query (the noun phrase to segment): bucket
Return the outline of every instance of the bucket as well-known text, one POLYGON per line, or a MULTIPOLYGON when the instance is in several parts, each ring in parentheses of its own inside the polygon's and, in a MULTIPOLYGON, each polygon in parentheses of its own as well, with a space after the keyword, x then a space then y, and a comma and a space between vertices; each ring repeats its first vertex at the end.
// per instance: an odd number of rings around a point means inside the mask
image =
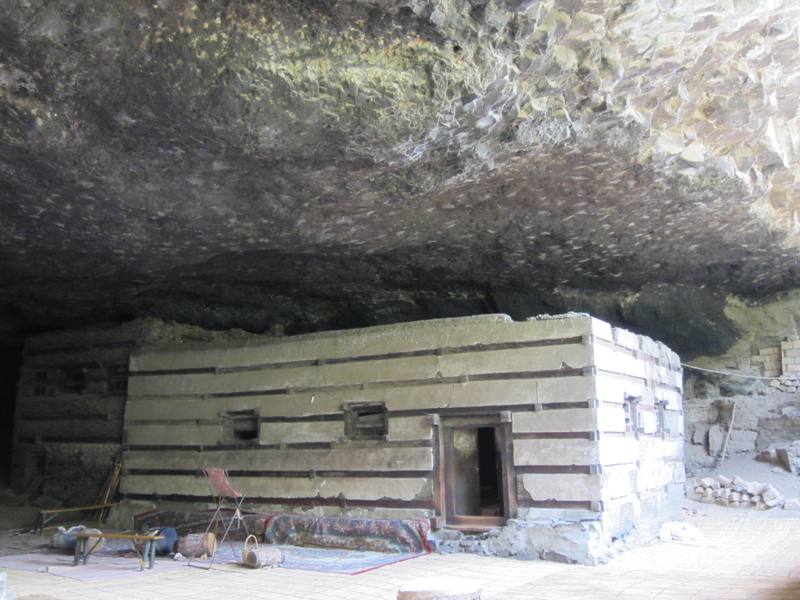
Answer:
POLYGON ((242 565, 252 568, 274 567, 282 563, 285 558, 281 549, 275 547, 259 548, 257 538, 253 535, 249 535, 246 540, 242 552, 242 565), (251 548, 251 539, 253 546, 251 548))
POLYGON ((167 528, 156 529, 148 532, 148 535, 159 535, 164 537, 163 541, 158 539, 155 543, 155 553, 158 555, 167 555, 174 552, 178 541, 178 535, 176 529, 171 527, 165 527, 167 528))

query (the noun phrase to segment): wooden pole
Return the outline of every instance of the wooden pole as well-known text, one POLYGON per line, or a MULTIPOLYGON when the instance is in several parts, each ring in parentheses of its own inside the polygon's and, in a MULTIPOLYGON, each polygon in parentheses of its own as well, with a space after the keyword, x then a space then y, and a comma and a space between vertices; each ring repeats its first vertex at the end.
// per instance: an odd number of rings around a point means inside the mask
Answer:
POLYGON ((737 404, 737 400, 735 398, 734 400, 731 414, 731 418, 729 426, 723 446, 721 454, 717 463, 717 467, 722 464, 726 458, 727 449, 734 423, 736 411, 737 404))

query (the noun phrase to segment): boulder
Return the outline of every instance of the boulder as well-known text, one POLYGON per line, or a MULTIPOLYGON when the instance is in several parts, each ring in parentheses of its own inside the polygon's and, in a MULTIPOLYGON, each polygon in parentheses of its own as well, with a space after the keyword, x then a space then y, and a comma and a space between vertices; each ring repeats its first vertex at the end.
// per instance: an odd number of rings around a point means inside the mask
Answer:
POLYGON ((715 479, 710 477, 706 477, 701 479, 701 483, 705 488, 714 489, 720 489, 720 483, 715 479))
POLYGON ((745 482, 744 489, 748 494, 752 495, 756 495, 763 494, 767 488, 764 483, 756 482, 745 482))
POLYGON ((704 537, 701 531, 696 527, 688 523, 677 521, 663 523, 659 531, 659 539, 662 541, 679 541, 683 542, 696 541, 702 541, 704 537))
POLYGON ((762 494, 765 501, 773 499, 781 496, 780 492, 771 484, 767 484, 762 494))
POLYGON ((783 467, 786 471, 793 472, 792 466, 792 462, 790 457, 788 448, 784 447, 779 447, 775 449, 775 453, 777 458, 777 463, 783 467))
POLYGON ((766 506, 770 508, 783 505, 784 501, 784 498, 776 488, 769 483, 762 495, 763 501, 766 506))
POLYGON ((699 424, 695 426, 693 431, 691 440, 693 444, 706 446, 705 445, 708 438, 709 424, 699 424))
POLYGON ((719 424, 714 424, 709 428, 708 435, 708 451, 711 456, 718 456, 721 452, 724 442, 725 434, 719 424))
POLYGON ((796 498, 792 498, 785 501, 784 506, 783 504, 783 509, 786 510, 800 511, 800 499, 796 498))

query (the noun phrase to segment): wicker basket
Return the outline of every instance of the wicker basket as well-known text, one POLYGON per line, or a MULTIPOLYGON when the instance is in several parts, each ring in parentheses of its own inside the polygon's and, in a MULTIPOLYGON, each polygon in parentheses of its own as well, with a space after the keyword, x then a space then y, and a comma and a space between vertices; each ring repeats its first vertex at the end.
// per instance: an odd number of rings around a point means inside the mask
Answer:
POLYGON ((254 535, 249 535, 245 541, 242 553, 242 564, 247 567, 254 568, 272 567, 280 565, 284 559, 283 551, 279 548, 271 547, 260 548, 257 539, 254 535), (251 539, 254 546, 255 547, 251 547, 251 539))

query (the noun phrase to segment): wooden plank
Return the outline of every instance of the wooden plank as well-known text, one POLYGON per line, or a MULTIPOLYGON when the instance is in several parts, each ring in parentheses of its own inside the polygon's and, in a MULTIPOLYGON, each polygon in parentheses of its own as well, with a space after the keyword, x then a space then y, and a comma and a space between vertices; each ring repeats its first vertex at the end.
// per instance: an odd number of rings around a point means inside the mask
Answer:
MULTIPOLYGON (((330 516, 334 517, 349 516, 360 518, 389 519, 409 519, 430 518, 434 516, 431 500, 410 501, 379 500, 373 501, 351 499, 344 502, 336 498, 286 498, 280 499, 250 496, 245 498, 245 509, 270 514, 289 511, 296 512, 312 511, 314 516, 330 516)), ((179 510, 185 510, 188 505, 193 505, 198 509, 204 510, 208 508, 211 499, 207 497, 187 496, 157 496, 149 494, 129 494, 125 497, 130 500, 139 500, 151 503, 157 502, 160 508, 179 510)))
POLYGON ((535 501, 544 501, 548 500, 561 501, 590 501, 602 499, 602 485, 599 475, 587 474, 524 474, 517 476, 518 486, 523 498, 529 498, 535 501))
POLYGON ((95 504, 71 507, 52 509, 40 509, 38 512, 43 515, 55 514, 71 512, 79 512, 99 509, 114 506, 119 503, 98 503, 100 504, 95 504))
POLYGON ((579 344, 561 346, 541 347, 435 356, 406 357, 350 363, 327 364, 288 368, 272 368, 254 371, 137 376, 129 380, 129 395, 175 395, 249 392, 257 390, 335 386, 366 383, 410 381, 469 375, 557 370, 566 365, 579 368, 591 365, 592 353, 590 347, 579 344))
POLYGON ((235 398, 183 398, 177 399, 131 397, 128 402, 126 418, 130 420, 189 419, 213 419, 228 410, 257 410, 262 417, 276 416, 295 417, 339 413, 346 402, 385 402, 389 411, 432 410, 444 408, 526 404, 558 402, 585 402, 594 396, 592 377, 571 376, 552 379, 497 381, 471 381, 455 384, 422 385, 322 391, 235 398))
POLYGON ((592 320, 588 317, 581 317, 522 322, 512 322, 505 316, 483 315, 476 317, 432 320, 341 331, 326 332, 246 343, 181 344, 181 346, 150 348, 135 353, 131 358, 131 369, 139 370, 182 369, 204 367, 229 367, 260 364, 281 361, 310 360, 359 356, 490 343, 500 343, 581 336, 590 334, 592 320))
POLYGON ((598 442, 584 439, 518 439, 513 441, 514 451, 514 462, 515 466, 536 465, 592 465, 600 463, 600 456, 598 442))
POLYGON ((275 444, 317 442, 338 442, 344 440, 344 421, 303 422, 283 422, 261 423, 260 428, 260 443, 265 444, 275 444))
MULTIPOLYGON (((247 496, 258 496, 278 498, 312 498, 317 496, 327 498, 336 498, 342 495, 346 498, 375 501, 386 499, 409 501, 414 500, 428 500, 433 498, 431 479, 425 478, 350 478, 344 477, 326 478, 256 477, 237 476, 234 482, 237 489, 247 496)), ((187 475, 158 476, 146 475, 127 475, 121 482, 121 494, 140 494, 210 496, 210 489, 206 478, 187 475)))
POLYGON ((558 370, 566 365, 573 368, 582 368, 592 365, 592 351, 590 346, 582 344, 563 345, 459 354, 445 355, 440 358, 440 372, 443 377, 492 373, 558 370))
POLYGON ((495 430, 500 434, 499 439, 499 444, 501 460, 501 478, 503 494, 504 510, 504 516, 508 518, 517 518, 517 513, 518 509, 517 500, 518 495, 516 474, 514 469, 513 440, 513 424, 507 422, 502 424, 495 430))
POLYGON ((128 389, 129 396, 147 395, 170 396, 215 393, 231 391, 224 386, 235 376, 240 388, 245 390, 264 389, 279 389, 289 387, 289 382, 294 381, 295 385, 310 386, 323 386, 320 370, 307 367, 297 368, 278 369, 267 372, 254 372, 229 374, 218 376, 212 373, 190 374, 179 374, 152 376, 133 376, 129 378, 128 389))
POLYGON ((342 471, 347 470, 377 471, 414 470, 431 470, 433 466, 432 448, 386 448, 378 446, 366 449, 346 446, 330 449, 292 449, 286 450, 272 449, 232 450, 208 452, 184 451, 129 451, 124 454, 123 464, 126 469, 188 469, 198 471, 206 467, 219 467, 232 470, 342 471))
POLYGON ((537 432, 583 432, 594 431, 598 428, 596 420, 596 410, 589 408, 584 409, 574 409, 516 412, 512 414, 513 433, 537 432))
MULTIPOLYGON (((265 444, 297 443, 310 442, 327 442, 338 443, 346 440, 343 420, 336 421, 303 421, 262 423, 260 431, 260 443, 265 444)), ((387 441, 431 440, 431 427, 429 419, 423 415, 416 417, 389 417, 387 441)))

